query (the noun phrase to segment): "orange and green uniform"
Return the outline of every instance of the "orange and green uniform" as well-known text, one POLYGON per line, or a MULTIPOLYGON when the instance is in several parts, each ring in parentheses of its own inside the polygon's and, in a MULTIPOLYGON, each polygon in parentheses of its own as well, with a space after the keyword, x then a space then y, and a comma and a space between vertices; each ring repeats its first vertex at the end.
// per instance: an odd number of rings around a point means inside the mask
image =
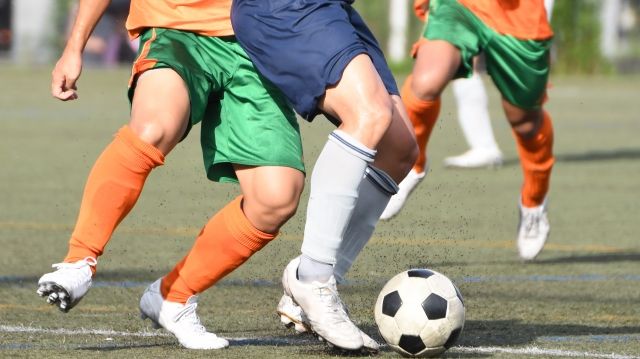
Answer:
POLYGON ((455 78, 470 76, 473 68, 473 58, 481 52, 485 54, 487 71, 506 100, 514 105, 524 109, 538 108, 544 99, 549 72, 549 54, 553 32, 547 18, 543 0, 531 0, 525 1, 505 0, 415 0, 416 15, 425 19, 424 5, 428 3, 428 21, 425 26, 421 41, 442 40, 451 43, 461 51, 462 64, 455 78))
MULTIPOLYGON (((202 121, 201 142, 206 172, 209 179, 224 182, 237 182, 233 165, 290 167, 303 172, 302 147, 297 120, 293 111, 280 91, 260 75, 235 39, 230 21, 231 0, 132 0, 127 25, 131 37, 140 37, 140 48, 133 66, 128 97, 133 100, 138 78, 143 72, 161 68, 170 68, 180 76, 187 87, 190 103, 190 128, 202 121)), ((88 178, 77 223, 71 238, 66 262, 73 262, 86 257, 96 258, 102 254, 116 227, 135 205, 150 171, 164 163, 164 153, 140 139, 128 126, 124 126, 97 160, 88 178)), ((162 282, 163 295, 169 300, 184 303, 192 295, 203 291, 234 269, 274 238, 275 234, 261 232, 249 222, 242 211, 242 197, 238 197, 215 215, 201 231, 192 250, 162 282)))
MULTIPOLYGON (((425 41, 446 41, 460 50, 461 64, 454 78, 469 77, 473 70, 473 58, 482 52, 485 56, 487 71, 506 101, 524 110, 539 110, 545 98, 549 72, 549 55, 553 33, 549 23, 543 0, 415 0, 414 7, 417 17, 427 21, 421 39, 414 47, 414 56, 425 41)), ((524 138, 515 133, 524 174, 524 182, 522 190, 522 204, 527 207, 541 205, 548 191, 550 174, 554 161, 552 152, 553 130, 549 114, 543 110, 543 119, 536 134, 531 138, 524 138)), ((413 170, 423 173, 426 165, 426 147, 429 137, 439 113, 440 99, 425 101, 417 97, 411 92, 411 76, 403 86, 402 97, 414 127, 421 152, 413 170)))

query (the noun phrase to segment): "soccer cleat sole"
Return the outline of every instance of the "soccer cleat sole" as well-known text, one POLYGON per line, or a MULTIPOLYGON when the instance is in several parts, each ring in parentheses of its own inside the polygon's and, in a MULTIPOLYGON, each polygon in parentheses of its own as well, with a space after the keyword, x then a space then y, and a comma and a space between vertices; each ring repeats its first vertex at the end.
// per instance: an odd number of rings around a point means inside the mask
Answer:
POLYGON ((47 297, 46 302, 51 305, 56 305, 62 312, 67 313, 71 309, 77 304, 70 301, 70 296, 66 289, 54 282, 44 282, 40 283, 36 292, 39 296, 43 297, 47 297))
POLYGON ((312 335, 318 339, 321 342, 325 343, 331 351, 335 352, 342 355, 367 354, 375 354, 379 353, 379 350, 364 346, 358 349, 350 349, 339 347, 318 334, 304 323, 292 318, 285 313, 278 311, 277 313, 280 317, 281 323, 288 329, 294 328, 297 334, 302 334, 307 333, 312 335))
POLYGON ((155 329, 161 329, 162 327, 161 325, 142 312, 140 312, 140 317, 143 321, 147 319, 149 319, 151 323, 152 328, 155 329))
POLYGON ((311 332, 311 329, 304 323, 292 318, 286 313, 278 311, 277 313, 280 317, 280 321, 285 327, 290 329, 293 328, 297 334, 308 333, 306 332, 311 332))

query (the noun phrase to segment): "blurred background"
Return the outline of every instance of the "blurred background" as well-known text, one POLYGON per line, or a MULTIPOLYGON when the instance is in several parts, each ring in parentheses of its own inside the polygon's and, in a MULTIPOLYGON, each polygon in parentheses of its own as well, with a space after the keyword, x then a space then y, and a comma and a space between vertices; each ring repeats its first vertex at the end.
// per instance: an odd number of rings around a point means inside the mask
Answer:
MULTIPOLYGON (((560 73, 602 74, 640 72, 640 0, 556 0, 553 15, 553 26, 556 33, 553 72, 560 73)), ((0 61, 23 65, 51 64, 60 52, 70 25, 70 21, 78 1, 68 0, 0 0, 0 61)), ((410 69, 409 49, 420 33, 422 25, 413 15, 412 0, 358 0, 356 5, 382 43, 389 61, 397 72, 406 72, 410 69)), ((113 0, 106 15, 100 23, 86 49, 86 62, 96 65, 113 66, 119 63, 130 63, 136 43, 131 44, 127 39, 124 27, 129 0, 113 0)))

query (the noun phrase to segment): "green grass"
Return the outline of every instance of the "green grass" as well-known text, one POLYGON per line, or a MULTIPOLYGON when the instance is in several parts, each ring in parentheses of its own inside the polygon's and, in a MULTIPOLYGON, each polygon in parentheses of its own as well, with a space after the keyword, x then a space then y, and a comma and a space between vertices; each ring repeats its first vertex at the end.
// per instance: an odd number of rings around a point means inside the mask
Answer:
MULTIPOLYGON (((536 263, 524 264, 517 261, 514 240, 517 217, 516 205, 521 177, 512 137, 500 111, 495 91, 490 87, 494 130, 508 161, 501 170, 447 171, 441 165, 443 157, 465 151, 465 142, 457 126, 450 94, 446 94, 441 118, 430 145, 432 170, 398 217, 381 225, 350 274, 351 284, 340 289, 356 321, 370 334, 377 335, 372 310, 378 292, 389 277, 410 267, 429 267, 446 274, 458 284, 466 300, 467 323, 459 344, 464 348, 450 351, 448 357, 524 358, 534 356, 533 352, 479 353, 476 347, 524 348, 640 356, 640 220, 640 164, 639 77, 556 78, 548 107, 554 118, 557 159, 550 196, 551 239, 536 263)), ((79 333, 80 329, 137 333, 152 330, 137 318, 137 302, 145 284, 165 274, 190 247, 195 236, 208 217, 238 193, 237 186, 214 184, 205 179, 197 136, 190 136, 151 176, 136 208, 121 225, 100 261, 98 283, 132 281, 133 287, 99 286, 91 290, 82 303, 67 315, 49 307, 35 293, 37 279, 64 256, 68 237, 74 224, 85 178, 95 158, 129 116, 125 88, 128 71, 86 69, 80 84, 80 101, 60 103, 49 97, 49 69, 28 70, 3 66, 0 71, 3 86, 0 101, 0 357, 230 357, 306 358, 333 356, 312 338, 295 336, 281 328, 273 311, 281 292, 278 284, 282 269, 300 248, 307 193, 296 216, 284 227, 282 236, 217 286, 202 294, 199 314, 208 328, 226 337, 251 339, 234 342, 229 349, 213 353, 184 350, 169 336, 143 337, 79 333), (71 330, 71 334, 44 332, 19 333, 9 327, 71 330)), ((310 170, 331 126, 320 118, 312 124, 302 123, 307 163, 310 170)), ((383 351, 380 357, 398 357, 394 352, 383 351)), ((551 351, 534 357, 554 357, 551 351)))

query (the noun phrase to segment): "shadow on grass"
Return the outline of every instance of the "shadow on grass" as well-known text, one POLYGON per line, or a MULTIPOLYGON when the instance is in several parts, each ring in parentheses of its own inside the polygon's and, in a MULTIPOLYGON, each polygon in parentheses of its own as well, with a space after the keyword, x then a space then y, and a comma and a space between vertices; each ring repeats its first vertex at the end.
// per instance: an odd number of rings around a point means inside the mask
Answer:
POLYGON ((457 345, 466 346, 509 346, 528 345, 534 343, 538 337, 566 337, 623 334, 640 334, 640 326, 627 326, 617 327, 609 326, 605 327, 571 324, 558 324, 524 323, 518 320, 474 320, 466 322, 464 330, 457 345))
MULTIPOLYGON (((556 162, 592 162, 599 161, 622 160, 629 160, 640 159, 640 149, 616 149, 614 150, 598 150, 581 153, 567 154, 556 154, 556 162)), ((506 166, 514 166, 519 165, 519 158, 509 158, 504 160, 503 165, 506 166)))
POLYGON ((634 262, 640 262, 640 253, 610 253, 606 254, 577 255, 556 258, 542 259, 532 262, 532 264, 560 264, 583 263, 596 263, 619 262, 631 261, 634 262))
POLYGON ((461 267, 469 265, 502 266, 519 265, 534 266, 538 265, 559 264, 599 263, 616 262, 640 262, 640 253, 636 252, 618 252, 616 253, 580 254, 561 257, 538 259, 524 263, 516 258, 512 258, 501 260, 480 260, 458 261, 444 261, 430 260, 432 261, 417 264, 416 267, 434 268, 449 267, 461 267))

